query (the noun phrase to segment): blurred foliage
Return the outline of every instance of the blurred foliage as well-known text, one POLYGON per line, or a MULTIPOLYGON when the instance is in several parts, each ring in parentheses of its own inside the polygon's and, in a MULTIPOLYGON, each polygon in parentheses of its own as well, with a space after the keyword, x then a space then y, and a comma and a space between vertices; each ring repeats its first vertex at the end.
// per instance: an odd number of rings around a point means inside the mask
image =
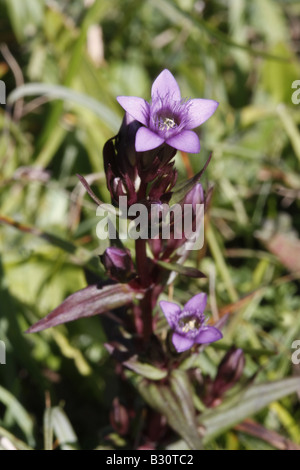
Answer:
MULTIPOLYGON (((95 205, 85 196, 75 174, 86 174, 100 200, 109 201, 102 164, 102 149, 106 140, 116 133, 122 118, 122 110, 115 99, 118 94, 149 97, 151 82, 164 67, 170 69, 180 84, 183 96, 212 98, 221 102, 218 111, 200 130, 202 148, 200 156, 190 156, 190 169, 179 153, 176 158, 182 181, 189 171, 198 172, 212 150, 213 158, 202 182, 214 184, 214 194, 207 222, 207 256, 197 268, 208 274, 208 280, 177 277, 173 296, 182 304, 201 289, 208 290, 214 319, 229 313, 223 341, 206 349, 194 364, 204 375, 215 376, 217 364, 232 343, 246 351, 245 380, 258 373, 257 382, 281 381, 300 371, 291 364, 292 342, 300 337, 299 245, 300 143, 300 107, 291 103, 292 82, 300 78, 300 5, 297 1, 247 0, 95 0, 0 0, 0 77, 6 84, 9 104, 0 113, 0 338, 6 345, 6 366, 0 364, 0 446, 50 448, 53 431, 63 448, 102 448, 134 445, 113 431, 109 418, 113 398, 119 396, 120 386, 114 372, 114 364, 105 349, 105 322, 93 317, 26 336, 23 331, 58 305, 70 294, 86 286, 87 269, 101 276, 101 268, 93 261, 105 249, 96 238, 95 205), (280 235, 280 243, 273 242, 280 235)), ((300 444, 299 402, 295 394, 269 406, 254 417, 260 425, 300 444)), ((237 428, 218 434, 207 418, 213 430, 207 447, 217 449, 253 449, 270 448, 270 443, 237 428)), ((142 436, 147 423, 147 412, 141 398, 132 405, 136 412, 132 425, 137 436, 142 436)), ((265 405, 280 398, 271 388, 264 389, 265 405)), ((205 407, 196 396, 195 408, 205 407)), ((195 253, 191 266, 199 264, 195 253)))

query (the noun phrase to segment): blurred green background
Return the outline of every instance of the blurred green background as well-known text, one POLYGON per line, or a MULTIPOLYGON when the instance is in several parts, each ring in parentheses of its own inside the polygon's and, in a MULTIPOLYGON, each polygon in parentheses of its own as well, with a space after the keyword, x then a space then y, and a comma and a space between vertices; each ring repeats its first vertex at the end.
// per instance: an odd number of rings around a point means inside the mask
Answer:
MULTIPOLYGON (((46 405, 58 405, 64 425, 55 432, 61 443, 70 441, 84 449, 103 445, 126 446, 125 440, 114 434, 109 421, 112 399, 119 394, 113 366, 103 346, 105 335, 99 317, 84 319, 30 336, 23 334, 29 326, 48 313, 73 292, 87 286, 83 267, 103 251, 95 232, 95 205, 84 193, 75 175, 84 174, 101 199, 109 202, 103 170, 102 149, 105 141, 117 132, 124 114, 116 100, 116 95, 134 95, 149 99, 151 83, 163 68, 168 68, 178 80, 183 96, 215 99, 220 102, 219 110, 199 131, 202 144, 201 155, 191 155, 188 164, 179 153, 176 157, 180 181, 201 168, 212 150, 213 158, 203 179, 203 185, 213 184, 215 189, 207 226, 207 256, 200 264, 209 281, 176 279, 174 298, 183 302, 202 289, 209 291, 211 311, 216 319, 226 312, 230 313, 223 346, 234 344, 248 351, 245 375, 249 377, 256 371, 265 382, 299 373, 291 364, 292 342, 300 338, 300 307, 299 276, 300 268, 299 213, 300 175, 300 104, 292 104, 292 83, 300 78, 300 5, 298 1, 278 0, 173 0, 61 0, 0 0, 0 78, 7 86, 7 106, 1 106, 0 119, 0 338, 6 345, 6 365, 0 365, 0 425, 14 445, 21 446, 17 438, 36 449, 44 446, 43 416, 46 405)), ((297 396, 293 395, 268 407, 255 418, 260 424, 300 444, 300 409, 297 396)), ((220 449, 259 449, 271 447, 257 438, 233 429, 211 442, 210 447, 220 449)), ((203 373, 213 377, 223 351, 210 347, 198 361, 203 373)), ((94 271, 101 275, 101 266, 95 263, 94 271)), ((195 255, 189 262, 194 266, 198 260, 195 255)), ((137 426, 144 425, 141 412, 137 426)))

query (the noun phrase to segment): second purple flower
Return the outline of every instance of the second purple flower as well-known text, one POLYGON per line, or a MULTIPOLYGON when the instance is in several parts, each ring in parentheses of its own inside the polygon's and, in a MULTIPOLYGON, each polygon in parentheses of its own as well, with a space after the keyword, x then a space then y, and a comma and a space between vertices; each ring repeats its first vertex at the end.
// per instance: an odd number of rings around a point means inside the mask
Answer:
POLYGON ((205 293, 200 293, 191 298, 185 305, 182 310, 178 305, 172 302, 164 301, 160 301, 160 306, 173 332, 172 341, 177 352, 182 352, 188 350, 195 344, 208 344, 222 339, 223 335, 217 328, 206 325, 206 319, 204 312, 207 301, 207 297, 205 293))

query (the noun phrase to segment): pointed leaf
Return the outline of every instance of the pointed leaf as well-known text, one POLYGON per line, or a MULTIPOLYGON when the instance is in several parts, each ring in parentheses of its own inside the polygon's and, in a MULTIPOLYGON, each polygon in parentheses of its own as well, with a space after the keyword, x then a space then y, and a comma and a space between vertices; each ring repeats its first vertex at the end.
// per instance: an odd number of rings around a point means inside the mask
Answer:
POLYGON ((0 427, 0 442, 1 440, 1 439, 5 438, 18 450, 33 450, 33 448, 28 445, 27 444, 16 437, 11 433, 2 427, 0 427))
POLYGON ((174 264, 161 261, 155 261, 158 265, 165 269, 169 271, 176 272, 183 275, 190 277, 197 278, 206 278, 205 274, 202 273, 202 272, 195 268, 185 266, 178 264, 174 264))
POLYGON ((297 377, 269 383, 250 386, 244 393, 240 393, 219 407, 218 409, 210 410, 202 415, 199 420, 200 424, 206 428, 206 432, 203 440, 207 442, 213 438, 221 434, 228 429, 241 422, 246 418, 259 412, 271 403, 300 390, 300 378, 297 377))
POLYGON ((27 330, 27 333, 33 333, 64 323, 82 318, 91 316, 109 311, 131 303, 137 295, 136 291, 132 290, 127 284, 114 284, 109 286, 99 287, 96 285, 92 285, 75 293, 70 296, 59 306, 48 315, 27 330))
POLYGON ((59 442, 60 446, 62 450, 76 450, 76 445, 78 441, 77 437, 69 420, 62 408, 58 407, 51 408, 51 423, 53 427, 53 430, 59 442))
POLYGON ((12 393, 1 386, 0 387, 0 403, 4 405, 7 409, 7 411, 11 416, 16 424, 18 425, 25 435, 30 444, 30 445, 34 445, 33 432, 33 422, 31 417, 25 409, 12 393))
POLYGON ((119 119, 117 115, 107 106, 101 103, 90 96, 73 90, 65 86, 41 83, 30 83, 17 87, 8 97, 8 103, 12 104, 21 98, 35 95, 42 96, 46 96, 50 99, 59 99, 64 101, 71 102, 89 109, 109 126, 112 130, 117 132, 119 119))
POLYGON ((187 375, 184 371, 180 370, 175 370, 172 372, 171 383, 172 389, 179 400, 180 405, 183 413, 185 417, 190 430, 190 432, 194 434, 194 438, 199 438, 197 428, 196 415, 194 406, 193 401, 193 393, 191 385, 187 375))
POLYGON ((161 370, 149 364, 140 362, 137 361, 137 356, 134 356, 127 361, 123 362, 123 365, 140 375, 151 380, 160 380, 166 377, 167 375, 167 371, 165 370, 161 370))
POLYGON ((198 183, 202 175, 205 171, 209 164, 212 157, 212 154, 210 154, 204 166, 201 171, 191 178, 183 183, 180 184, 175 186, 171 199, 169 202, 170 207, 175 204, 180 203, 185 197, 188 192, 192 190, 194 186, 198 183))
POLYGON ((202 449, 202 443, 196 427, 190 425, 191 424, 184 414, 181 405, 178 393, 174 394, 168 386, 152 382, 151 384, 146 380, 139 377, 134 380, 135 384, 145 401, 152 407, 165 416, 169 424, 175 432, 183 438, 189 447, 190 449, 197 450, 202 449))
POLYGON ((53 450, 53 434, 52 413, 52 409, 50 408, 46 408, 44 414, 43 420, 44 440, 44 450, 53 450))

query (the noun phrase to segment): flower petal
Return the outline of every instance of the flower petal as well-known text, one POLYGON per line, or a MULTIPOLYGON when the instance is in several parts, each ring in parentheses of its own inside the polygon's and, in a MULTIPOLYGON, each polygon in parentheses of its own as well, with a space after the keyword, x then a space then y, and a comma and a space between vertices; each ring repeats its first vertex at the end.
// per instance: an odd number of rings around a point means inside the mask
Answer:
POLYGON ((199 126, 212 116, 216 110, 219 105, 217 101, 205 99, 191 99, 188 103, 188 122, 186 126, 185 125, 186 129, 192 129, 199 126))
POLYGON ((197 336, 194 341, 198 344, 206 344, 214 342, 219 340, 223 338, 222 334, 217 328, 208 326, 208 327, 203 328, 197 336))
POLYGON ((164 97, 168 97, 172 100, 177 101, 181 101, 181 96, 180 89, 176 80, 169 70, 165 68, 160 74, 153 83, 151 93, 152 101, 158 96, 162 98, 164 97))
POLYGON ((174 333, 172 339, 173 344, 177 352, 181 352, 185 351, 189 349, 193 346, 194 342, 194 340, 190 339, 176 333, 174 333))
POLYGON ((142 127, 137 131, 136 135, 135 146, 137 152, 141 152, 146 151, 157 148, 158 147, 164 142, 164 139, 160 137, 156 134, 147 128, 146 127, 142 127))
POLYGON ((164 301, 160 301, 160 306, 169 324, 172 329, 176 329, 175 328, 178 322, 178 317, 181 312, 181 308, 176 304, 172 302, 164 301))
POLYGON ((185 305, 183 311, 198 312, 201 314, 204 312, 206 306, 207 300, 207 295, 204 293, 200 293, 191 298, 185 305))
POLYGON ((167 139, 166 142, 169 146, 174 147, 175 149, 191 153, 198 153, 200 150, 200 142, 198 137, 196 133, 192 131, 188 130, 183 130, 183 131, 176 135, 172 137, 167 139))
POLYGON ((117 100, 122 107, 127 112, 135 119, 144 125, 148 126, 149 116, 149 103, 143 99, 138 97, 124 96, 117 96, 117 100))

